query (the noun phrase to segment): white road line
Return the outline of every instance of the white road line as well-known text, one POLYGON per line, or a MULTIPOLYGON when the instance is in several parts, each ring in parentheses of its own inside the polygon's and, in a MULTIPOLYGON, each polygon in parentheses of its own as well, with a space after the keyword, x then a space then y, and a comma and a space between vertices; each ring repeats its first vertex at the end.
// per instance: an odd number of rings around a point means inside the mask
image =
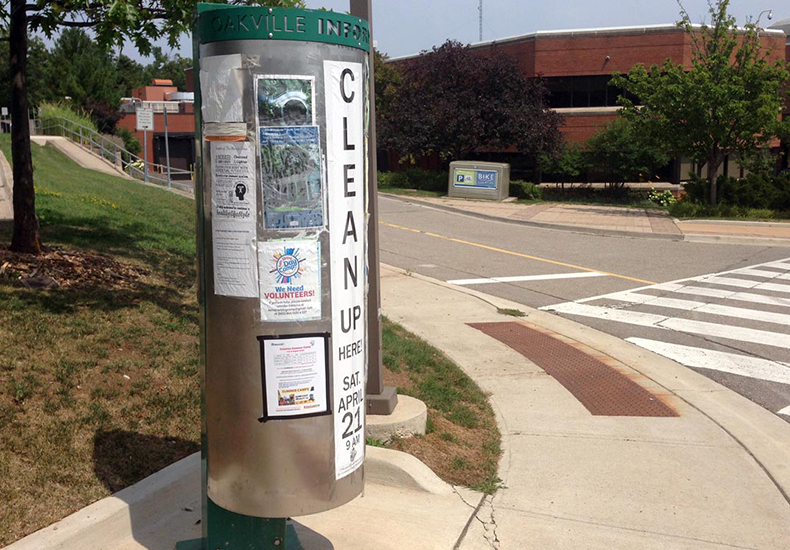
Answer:
POLYGON ((790 416, 790 406, 788 406, 784 408, 778 411, 777 410, 777 414, 786 415, 786 416, 790 416))
POLYGON ((784 280, 790 280, 790 274, 749 268, 734 271, 733 274, 744 275, 773 279, 784 280))
MULTIPOLYGON (((790 384, 790 364, 777 362, 764 359, 730 353, 674 344, 634 337, 626 340, 643 348, 690 367, 708 369, 767 381, 790 384)), ((779 412, 779 414, 790 414, 790 407, 788 407, 779 412)))
POLYGON ((738 318, 754 320, 790 326, 790 315, 728 306, 695 301, 674 299, 627 292, 623 292, 614 299, 631 303, 689 311, 738 318))
POLYGON ((580 272, 576 273, 570 273, 550 274, 523 276, 518 276, 487 278, 473 279, 451 280, 446 282, 456 285, 472 285, 498 283, 530 281, 536 281, 579 278, 608 276, 606 274, 594 272, 580 272))
POLYGON ((732 286, 742 288, 746 288, 772 291, 790 293, 790 285, 786 285, 771 283, 766 283, 741 279, 725 277, 708 277, 710 278, 700 279, 698 282, 722 285, 725 286, 732 286))
MULTIPOLYGON (((663 291, 670 291, 676 293, 717 298, 722 298, 730 300, 741 301, 786 307, 790 307, 790 298, 786 298, 774 297, 744 292, 726 290, 666 283, 652 288, 663 291)), ((622 293, 615 293, 607 296, 611 298, 616 299, 622 293)))
MULTIPOLYGON (((651 288, 660 289, 668 285, 676 285, 682 283, 688 283, 696 281, 700 281, 706 278, 730 274, 744 268, 739 268, 734 270, 694 277, 684 278, 666 282, 658 285, 647 285, 631 289, 632 292, 651 288)), ((784 259, 751 266, 748 268, 770 267, 774 267, 782 269, 790 270, 790 257, 784 259)), ((578 300, 577 303, 583 303, 609 297, 615 293, 611 293, 578 300)))
POLYGON ((550 306, 541 307, 542 310, 620 322, 633 325, 672 330, 682 332, 754 343, 763 345, 790 349, 790 335, 741 327, 671 317, 635 311, 622 310, 569 302, 550 306))

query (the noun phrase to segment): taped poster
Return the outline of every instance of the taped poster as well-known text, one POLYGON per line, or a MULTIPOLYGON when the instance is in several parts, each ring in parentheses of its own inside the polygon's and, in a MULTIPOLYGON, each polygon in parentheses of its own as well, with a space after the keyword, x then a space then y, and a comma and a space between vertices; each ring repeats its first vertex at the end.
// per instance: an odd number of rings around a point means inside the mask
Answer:
POLYGON ((260 127, 261 181, 265 225, 265 229, 297 229, 323 226, 323 202, 319 126, 303 126, 301 127, 260 127))
POLYGON ((200 61, 200 89, 202 97, 202 117, 204 123, 210 123, 243 122, 243 85, 242 64, 242 54, 203 57, 200 61))
POLYGON ((363 73, 361 64, 325 61, 324 66, 327 121, 327 186, 331 207, 329 213, 331 256, 330 266, 332 299, 332 332, 335 463, 335 477, 340 479, 352 473, 363 464, 364 454, 366 353, 365 256, 366 217, 365 206, 367 171, 365 166, 363 120, 363 73))
POLYGON ((328 381, 328 334, 305 334, 289 336, 260 336, 263 386, 263 416, 258 420, 265 422, 270 420, 312 417, 330 414, 328 381))
POLYGON ((213 249, 214 291, 217 295, 240 297, 258 297, 258 281, 256 252, 256 210, 255 161, 253 144, 249 142, 217 142, 211 144, 212 234, 213 249))
POLYGON ((321 266, 320 243, 314 239, 307 240, 270 241, 259 244, 260 297, 261 321, 294 322, 320 319, 322 314, 321 303, 321 266))
POLYGON ((315 124, 314 78, 310 76, 286 75, 269 75, 257 78, 255 85, 257 104, 261 162, 261 184, 264 214, 264 228, 269 229, 298 229, 324 226, 323 208, 324 200, 319 128, 315 124))

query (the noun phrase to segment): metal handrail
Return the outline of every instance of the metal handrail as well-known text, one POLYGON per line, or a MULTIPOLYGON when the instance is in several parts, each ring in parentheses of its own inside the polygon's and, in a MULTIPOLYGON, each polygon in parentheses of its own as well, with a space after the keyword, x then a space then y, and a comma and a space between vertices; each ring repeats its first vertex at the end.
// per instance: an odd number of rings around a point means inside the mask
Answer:
POLYGON ((148 170, 145 169, 145 160, 113 142, 94 130, 77 122, 69 120, 63 117, 49 117, 45 119, 34 119, 40 134, 45 135, 54 135, 47 133, 54 130, 61 136, 67 138, 108 162, 125 173, 133 177, 144 181, 158 183, 170 187, 174 187, 194 193, 194 171, 170 167, 169 175, 188 175, 191 183, 188 185, 168 178, 168 167, 164 165, 148 162, 148 170))

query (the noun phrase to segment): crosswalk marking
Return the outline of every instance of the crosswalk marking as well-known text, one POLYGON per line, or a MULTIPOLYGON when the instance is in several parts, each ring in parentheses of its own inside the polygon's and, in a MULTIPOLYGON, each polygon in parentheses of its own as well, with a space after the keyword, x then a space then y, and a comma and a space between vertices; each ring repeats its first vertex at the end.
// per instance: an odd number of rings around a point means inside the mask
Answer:
POLYGON ((786 384, 790 384, 790 364, 737 354, 711 350, 641 338, 633 337, 626 340, 648 350, 690 367, 701 368, 786 384))
POLYGON ((517 276, 471 279, 451 280, 446 282, 456 285, 472 285, 498 283, 533 281, 594 277, 600 277, 607 276, 607 274, 598 272, 577 272, 572 273, 548 274, 539 275, 517 276))
POLYGON ((790 335, 754 329, 660 315, 642 312, 569 302, 552 306, 547 306, 541 309, 555 312, 614 321, 646 327, 665 329, 711 337, 731 339, 775 347, 790 348, 790 335))
MULTIPOLYGON (((767 395, 786 395, 790 381, 790 258, 781 260, 631 289, 540 308, 566 315, 612 322, 633 327, 627 341, 687 366, 760 380, 765 384, 782 384, 767 395), (761 346, 761 358, 750 355, 748 351, 738 351, 754 344, 761 346), (737 319, 757 323, 751 328, 726 320, 737 319), (672 333, 685 335, 680 341, 672 333)), ((778 411, 773 398, 761 403, 790 420, 790 405, 778 411)), ((738 383, 732 388, 740 392, 738 383)))
POLYGON ((790 285, 752 281, 750 280, 727 277, 709 277, 711 278, 700 279, 699 282, 744 288, 764 290, 780 292, 790 293, 790 285))
POLYGON ((790 315, 763 311, 688 300, 684 300, 633 293, 623 292, 613 299, 626 302, 651 306, 682 310, 738 318, 761 321, 790 326, 790 315))
POLYGON ((732 272, 735 274, 746 275, 764 278, 776 279, 781 280, 790 280, 790 274, 749 268, 745 268, 732 272))

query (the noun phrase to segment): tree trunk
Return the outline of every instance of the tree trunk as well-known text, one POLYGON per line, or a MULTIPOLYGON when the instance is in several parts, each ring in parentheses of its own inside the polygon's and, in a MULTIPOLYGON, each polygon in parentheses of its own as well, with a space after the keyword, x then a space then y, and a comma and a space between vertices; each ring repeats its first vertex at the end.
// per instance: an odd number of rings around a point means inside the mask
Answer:
POLYGON ((41 245, 38 221, 35 210, 35 196, 31 152, 29 118, 28 114, 29 108, 26 84, 27 42, 27 26, 25 0, 11 0, 11 11, 9 39, 10 43, 10 68, 13 176, 13 196, 14 222, 11 250, 18 252, 41 253, 41 245))
POLYGON ((707 159, 710 200, 710 204, 714 206, 717 204, 717 183, 718 169, 722 161, 721 155, 717 150, 712 149, 707 159))

